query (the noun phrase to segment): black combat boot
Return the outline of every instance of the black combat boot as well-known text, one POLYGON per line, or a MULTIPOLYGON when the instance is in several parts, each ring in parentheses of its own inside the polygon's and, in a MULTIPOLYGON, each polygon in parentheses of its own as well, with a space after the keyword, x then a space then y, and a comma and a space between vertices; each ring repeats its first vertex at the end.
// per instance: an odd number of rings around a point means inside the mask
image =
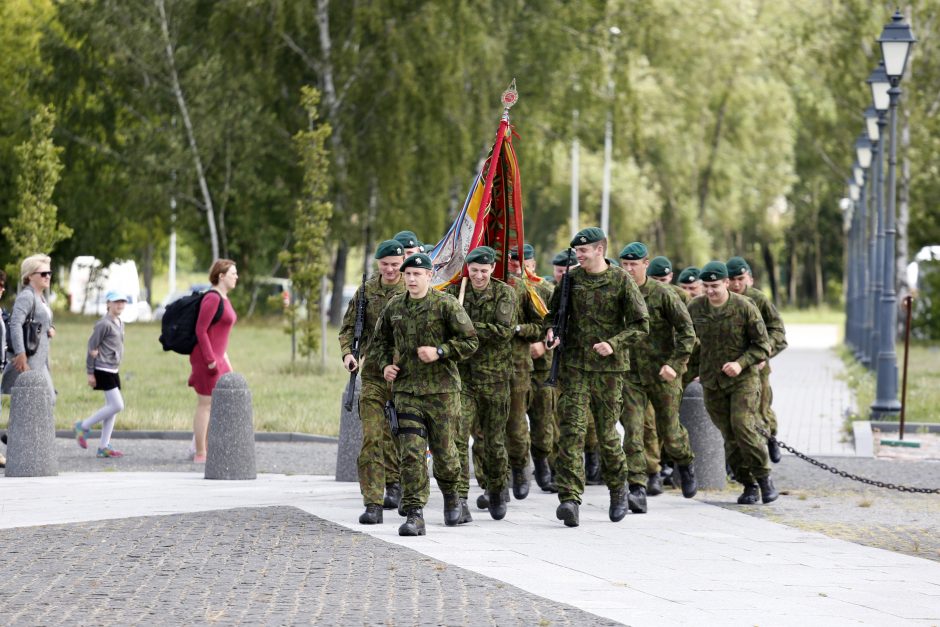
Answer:
POLYGON ((368 504, 363 514, 360 515, 358 523, 367 525, 380 524, 383 522, 383 511, 382 506, 375 504, 368 504))
POLYGON ((770 503, 778 498, 779 494, 777 490, 774 486, 770 476, 758 480, 757 479, 761 495, 761 499, 764 504, 770 503))
POLYGON ((609 517, 612 522, 619 522, 626 516, 627 510, 627 506, 626 502, 627 496, 627 491, 624 486, 615 490, 610 490, 610 496, 609 517))
POLYGON ((472 522, 472 518, 470 510, 466 498, 460 498, 460 502, 461 512, 458 524, 463 524, 467 523, 472 522))
POLYGON ((574 501, 565 501, 560 504, 556 510, 556 517, 564 522, 565 526, 571 527, 575 527, 579 526, 579 504, 574 501))
POLYGON ((549 488, 552 481, 551 471, 549 465, 548 460, 544 458, 533 458, 534 469, 533 474, 537 484, 542 491, 550 491, 549 488))
POLYGON ((780 448, 777 442, 775 437, 771 436, 771 437, 767 439, 768 451, 769 458, 772 463, 779 463, 781 459, 781 453, 780 448))
POLYGON ((759 498, 759 489, 756 483, 746 484, 745 483, 743 493, 738 497, 737 502, 738 504, 747 505, 752 505, 757 503, 759 498))
POLYGON ((504 490, 499 493, 491 492, 487 494, 488 500, 488 509, 491 516, 494 520, 501 520, 506 516, 507 510, 508 494, 506 490, 504 490))
POLYGON ((656 496, 662 494, 663 490, 662 478, 661 478, 659 472, 648 474, 647 492, 648 496, 656 496))
POLYGON ((630 511, 637 514, 642 514, 647 513, 647 501, 646 488, 641 484, 633 484, 629 486, 629 492, 627 496, 627 503, 630 511))
POLYGON ((402 492, 401 485, 398 483, 390 483, 386 485, 383 508, 389 510, 398 508, 401 500, 402 492))
POLYGON ((585 483, 588 485, 602 485, 603 481, 601 477, 600 463, 600 459, 598 451, 594 450, 585 452, 585 483))
POLYGON ((423 510, 420 508, 412 508, 407 513, 407 520, 399 528, 398 532, 400 536, 421 536, 426 535, 425 522, 423 516, 423 510))
POLYGON ((528 496, 529 490, 529 479, 528 479, 524 468, 512 468, 512 485, 513 495, 516 500, 523 500, 528 496))
POLYGON ((461 506, 459 496, 455 493, 450 494, 444 494, 444 521, 446 526, 454 526, 458 524, 461 514, 461 506))
POLYGON ((476 502, 478 509, 485 510, 489 509, 489 500, 485 492, 478 496, 476 502))
POLYGON ((684 498, 691 498, 695 496, 697 492, 697 482, 695 476, 693 467, 690 465, 678 465, 678 471, 680 479, 682 491, 684 498))

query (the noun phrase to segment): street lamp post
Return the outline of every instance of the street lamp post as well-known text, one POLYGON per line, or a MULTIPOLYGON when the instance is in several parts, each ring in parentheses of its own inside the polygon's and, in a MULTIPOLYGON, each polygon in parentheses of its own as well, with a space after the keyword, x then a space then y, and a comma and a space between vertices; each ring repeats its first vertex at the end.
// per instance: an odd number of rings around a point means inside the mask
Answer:
POLYGON ((849 195, 853 208, 853 220, 851 244, 852 260, 850 267, 852 291, 853 295, 851 301, 851 347, 853 352, 857 352, 861 342, 862 327, 863 289, 863 274, 864 276, 862 253, 859 243, 862 238, 860 233, 863 222, 863 216, 859 202, 860 198, 860 189, 852 177, 847 180, 849 195))
POLYGON ((889 92, 889 117, 890 133, 888 171, 888 200, 885 215, 885 240, 880 324, 880 349, 878 353, 876 399, 871 408, 874 418, 895 414, 901 410, 898 398, 898 378, 896 352, 897 303, 895 280, 895 245, 897 114, 898 101, 901 94, 899 85, 904 73, 910 51, 916 39, 900 11, 896 11, 892 18, 892 22, 886 25, 878 41, 881 46, 885 70, 891 85, 889 92))
POLYGON ((872 368, 876 362, 875 358, 878 345, 875 338, 877 334, 878 299, 877 295, 880 291, 880 266, 876 265, 877 253, 877 236, 875 202, 877 186, 877 179, 871 167, 873 151, 871 142, 864 131, 857 139, 855 145, 857 161, 865 173, 865 200, 870 223, 868 246, 868 283, 865 288, 868 299, 866 306, 866 314, 869 325, 868 332, 862 344, 862 349, 867 358, 866 363, 872 368))
POLYGON ((862 264, 863 268, 862 281, 862 299, 861 316, 862 324, 859 344, 856 348, 856 357, 866 368, 871 367, 870 340, 873 324, 873 310, 871 292, 873 252, 865 237, 869 232, 869 223, 872 213, 869 208, 870 187, 865 176, 865 171, 857 160, 853 165, 853 174, 855 182, 859 189, 862 221, 860 239, 860 246, 862 250, 862 264))

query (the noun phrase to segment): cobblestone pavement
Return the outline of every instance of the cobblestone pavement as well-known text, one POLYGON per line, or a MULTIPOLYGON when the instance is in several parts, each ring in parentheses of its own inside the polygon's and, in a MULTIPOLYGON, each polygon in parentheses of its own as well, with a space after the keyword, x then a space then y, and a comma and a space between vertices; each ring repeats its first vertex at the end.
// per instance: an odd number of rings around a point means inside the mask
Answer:
MULTIPOLYGON (((787 525, 864 545, 924 558, 940 562, 940 494, 911 494, 871 487, 826 472, 792 456, 786 456, 773 469, 774 482, 781 494, 777 502, 764 506, 740 506, 734 502, 741 489, 738 485, 723 492, 700 493, 699 499, 733 510, 787 525)), ((833 457, 820 460, 851 473, 882 481, 919 487, 940 488, 940 463, 856 458, 833 457)))
POLYGON ((0 531, 5 558, 0 563, 0 615, 5 625, 128 624, 506 625, 616 625, 613 621, 526 592, 506 584, 347 529, 291 507, 268 507, 23 528, 0 531))

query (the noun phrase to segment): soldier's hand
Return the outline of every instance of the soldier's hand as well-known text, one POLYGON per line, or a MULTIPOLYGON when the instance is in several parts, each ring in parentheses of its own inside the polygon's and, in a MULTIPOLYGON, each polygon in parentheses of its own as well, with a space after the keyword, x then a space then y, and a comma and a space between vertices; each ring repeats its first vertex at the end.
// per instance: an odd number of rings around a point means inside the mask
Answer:
POLYGON ((546 352, 545 344, 541 342, 538 342, 530 344, 530 355, 532 359, 540 359, 546 352))
POLYGON ((723 373, 730 377, 736 377, 741 373, 742 369, 741 365, 735 361, 733 362, 729 362, 724 364, 722 368, 723 373))
POLYGON ((672 367, 667 364, 662 366, 661 370, 659 372, 659 376, 664 380, 668 382, 674 381, 677 377, 677 373, 672 367))
POLYGON ((391 364, 384 368, 383 372, 383 376, 386 381, 390 382, 394 382, 400 370, 399 366, 391 364))
POLYGON ((420 360, 424 363, 432 363, 438 360, 439 356, 437 352, 437 348, 432 346, 422 346, 417 348, 417 354, 420 360))
POLYGON ((556 347, 560 342, 555 337, 553 329, 548 329, 545 338, 544 342, 547 349, 552 349, 556 347))
POLYGON ((600 355, 605 357, 611 355, 614 351, 612 347, 609 343, 605 342, 599 342, 593 346, 593 349, 600 355))
POLYGON ((356 358, 351 354, 347 354, 344 358, 344 365, 349 372, 354 372, 358 368, 358 364, 356 358))
POLYGON ((764 368, 766 365, 766 360, 764 361, 762 361, 757 364, 757 369, 760 370, 764 369, 764 368))

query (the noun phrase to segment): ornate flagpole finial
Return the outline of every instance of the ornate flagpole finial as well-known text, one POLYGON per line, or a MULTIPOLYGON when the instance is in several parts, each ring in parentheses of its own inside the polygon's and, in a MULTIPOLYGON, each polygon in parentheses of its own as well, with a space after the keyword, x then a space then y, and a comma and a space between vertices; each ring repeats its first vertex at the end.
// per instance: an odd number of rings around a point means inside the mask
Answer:
POLYGON ((509 109, 518 101, 518 93, 516 89, 516 82, 514 77, 509 87, 503 93, 501 97, 501 101, 504 106, 504 116, 508 116, 509 109))

